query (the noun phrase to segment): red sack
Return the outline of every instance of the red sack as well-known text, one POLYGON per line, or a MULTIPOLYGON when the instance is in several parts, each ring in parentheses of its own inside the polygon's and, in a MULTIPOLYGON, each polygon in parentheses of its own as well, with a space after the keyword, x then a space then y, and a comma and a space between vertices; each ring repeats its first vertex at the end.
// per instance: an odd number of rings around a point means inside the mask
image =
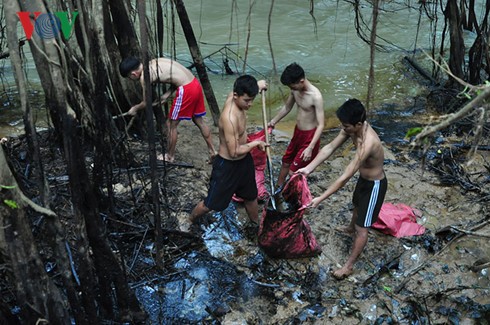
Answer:
POLYGON ((302 218, 307 204, 311 203, 312 197, 306 179, 302 174, 294 174, 285 185, 281 195, 290 207, 287 211, 281 211, 273 209, 270 203, 270 198, 265 204, 260 224, 258 238, 258 243, 265 253, 271 257, 280 258, 297 258, 314 256, 321 253, 321 249, 316 240, 307 221, 302 218))
POLYGON ((372 224, 372 228, 379 230, 384 233, 398 238, 407 236, 422 235, 425 231, 425 227, 417 223, 417 217, 421 217, 421 212, 411 207, 404 204, 395 204, 385 202, 382 206, 376 222, 372 224))
MULTIPOLYGON (((250 151, 254 162, 255 168, 255 177, 257 186, 258 194, 258 200, 265 200, 270 196, 265 186, 265 177, 264 172, 266 167, 267 161, 267 157, 265 152, 260 150, 256 147, 250 151)), ((258 140, 265 141, 265 133, 263 129, 259 131, 251 134, 248 134, 247 138, 247 142, 258 140)), ((232 199, 237 202, 243 202, 243 199, 234 195, 233 195, 232 199)), ((269 134, 272 130, 272 128, 269 128, 269 134)))

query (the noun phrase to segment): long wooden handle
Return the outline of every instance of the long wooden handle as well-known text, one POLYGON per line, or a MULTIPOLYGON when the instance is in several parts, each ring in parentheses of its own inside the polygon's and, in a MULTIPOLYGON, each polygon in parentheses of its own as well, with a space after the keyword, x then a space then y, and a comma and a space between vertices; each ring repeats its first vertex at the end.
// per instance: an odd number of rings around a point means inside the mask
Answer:
POLYGON ((275 199, 273 194, 275 190, 273 172, 271 154, 269 143, 269 138, 267 122, 266 111, 266 103, 265 92, 263 89, 262 94, 262 110, 263 120, 265 135, 265 141, 267 145, 266 147, 267 163, 267 164, 269 168, 269 175, 270 179, 271 193, 272 193, 270 197, 271 199, 270 201, 274 210, 276 209, 276 204, 275 199))
POLYGON ((262 109, 263 121, 265 136, 265 141, 267 145, 266 149, 266 153, 269 159, 270 161, 271 159, 271 154, 269 144, 270 146, 269 140, 268 125, 267 121, 266 108, 266 103, 265 90, 262 90, 261 95, 262 93, 262 109))

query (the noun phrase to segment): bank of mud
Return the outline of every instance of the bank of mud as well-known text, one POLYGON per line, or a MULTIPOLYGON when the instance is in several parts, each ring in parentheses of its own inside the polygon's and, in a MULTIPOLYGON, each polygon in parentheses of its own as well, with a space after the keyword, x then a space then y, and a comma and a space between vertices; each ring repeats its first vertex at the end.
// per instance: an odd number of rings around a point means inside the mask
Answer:
MULTIPOLYGON (((252 280, 260 282, 261 294, 234 302, 222 320, 228 324, 246 320, 247 324, 264 323, 282 324, 311 323, 354 324, 363 323, 452 323, 465 322, 485 323, 490 311, 488 266, 484 262, 489 260, 488 198, 481 193, 488 193, 488 156, 483 152, 478 154, 470 166, 465 167, 469 182, 483 185, 482 191, 463 191, 456 181, 453 186, 447 186, 438 174, 432 171, 434 165, 440 166, 441 155, 447 154, 447 145, 436 148, 435 156, 422 162, 422 153, 410 147, 408 141, 397 142, 395 150, 386 145, 386 173, 389 180, 389 187, 385 202, 404 203, 421 211, 423 216, 417 221, 427 229, 425 235, 398 239, 371 229, 367 247, 356 264, 354 275, 343 281, 336 281, 329 272, 344 262, 350 253, 352 238, 334 229, 349 222, 351 215, 351 198, 356 180, 351 180, 344 188, 327 200, 317 209, 311 210, 305 215, 323 251, 318 257, 292 260, 271 259, 257 248, 257 239, 254 232, 245 232, 245 238, 230 242, 232 254, 228 254, 225 259, 235 265, 252 280)), ((197 168, 177 171, 180 181, 191 180, 188 186, 182 186, 171 202, 171 206, 185 206, 191 202, 197 202, 205 194, 210 167, 202 166, 197 168)), ((342 172, 352 156, 353 148, 345 148, 311 174, 308 179, 311 192, 317 196, 342 172)), ((272 138, 273 164, 277 176, 280 165, 280 156, 288 143, 272 138)), ((225 213, 225 219, 237 220, 247 229, 246 212, 237 204, 238 214, 225 213)), ((326 144, 337 134, 336 129, 323 133, 322 144, 326 144)), ((182 159, 204 160, 205 151, 195 157, 182 155, 182 159)), ((223 218, 222 214, 215 214, 211 220, 223 218)), ((186 217, 188 210, 181 212, 178 218, 186 217)), ((201 229, 205 230, 208 225, 202 224, 201 229)))
MULTIPOLYGON (((242 206, 234 203, 223 213, 209 214, 201 220, 192 234, 179 231, 179 223, 188 216, 193 206, 206 195, 211 167, 207 162, 206 147, 192 123, 180 123, 177 150, 177 163, 173 165, 159 165, 159 184, 163 193, 164 261, 156 261, 153 215, 151 208, 150 173, 148 167, 115 171, 113 184, 116 209, 114 218, 102 211, 109 239, 125 264, 130 283, 149 316, 148 324, 336 324, 383 323, 389 324, 470 323, 486 324, 490 314, 488 262, 490 261, 488 195, 488 154, 479 151, 470 166, 463 165, 466 182, 481 186, 479 191, 466 190, 456 181, 450 185, 434 171, 433 165, 441 167, 442 155, 447 154, 448 146, 436 147, 433 154, 413 150, 407 141, 385 143, 386 169, 389 185, 385 202, 409 204, 423 213, 418 222, 428 229, 423 236, 398 239, 371 229, 367 246, 355 266, 355 273, 346 280, 337 281, 330 274, 331 270, 344 263, 350 252, 352 239, 334 228, 347 224, 351 216, 351 199, 355 179, 314 210, 309 210, 305 216, 323 252, 317 257, 290 260, 269 258, 257 246, 257 226, 249 222, 242 206), (422 156, 430 157, 422 165, 422 156)), ((352 157, 353 147, 345 147, 318 168, 307 180, 313 196, 318 195, 341 173, 352 157)), ((49 148, 49 141, 43 141, 43 152, 50 157, 46 170, 54 197, 62 198, 67 195, 67 181, 61 155, 49 148)), ((280 158, 287 145, 287 136, 272 136, 273 167, 276 178, 280 167, 280 158)), ((25 170, 25 145, 11 138, 10 151, 20 172, 25 170)), ((131 139, 130 144, 139 162, 144 166, 148 159, 145 142, 131 139)), ((72 230, 69 205, 57 210, 69 235, 72 230)), ((336 134, 338 130, 326 130, 322 136, 322 144, 328 143, 336 134)), ((42 244, 43 226, 33 223, 36 239, 42 244)), ((217 145, 216 129, 213 128, 214 139, 217 145)), ((2 283, 3 290, 8 290, 8 284, 2 283)), ((87 165, 92 161, 88 154, 87 165)))

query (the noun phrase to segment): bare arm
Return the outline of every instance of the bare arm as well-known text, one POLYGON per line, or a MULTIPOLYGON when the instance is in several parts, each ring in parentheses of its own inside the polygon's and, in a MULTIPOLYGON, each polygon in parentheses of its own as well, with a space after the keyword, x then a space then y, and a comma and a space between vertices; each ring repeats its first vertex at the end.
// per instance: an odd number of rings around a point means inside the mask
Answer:
POLYGON ((322 148, 318 154, 306 167, 300 169, 295 173, 300 173, 307 176, 311 173, 322 163, 326 160, 334 153, 336 149, 340 147, 349 137, 342 129, 337 136, 329 143, 322 148))
POLYGON ((369 150, 359 150, 359 147, 356 151, 355 157, 353 159, 346 168, 341 176, 334 181, 327 189, 327 190, 318 197, 313 199, 309 206, 314 208, 318 206, 321 202, 329 197, 334 193, 344 186, 348 181, 359 169, 369 156, 369 150))
POLYGON ((256 140, 256 141, 242 143, 239 132, 237 128, 239 121, 233 116, 228 116, 224 118, 222 126, 223 134, 226 146, 228 153, 231 158, 237 158, 243 156, 248 153, 254 148, 258 146, 261 151, 265 150, 266 142, 256 140))
POLYGON ((140 81, 142 89, 142 101, 139 103, 135 105, 133 105, 127 113, 132 116, 136 115, 139 110, 144 109, 146 105, 145 94, 145 84, 143 76, 143 73, 140 78, 140 81))
POLYGON ((268 126, 273 127, 284 117, 291 111, 295 102, 294 96, 291 92, 286 102, 279 111, 276 115, 268 124, 268 126))

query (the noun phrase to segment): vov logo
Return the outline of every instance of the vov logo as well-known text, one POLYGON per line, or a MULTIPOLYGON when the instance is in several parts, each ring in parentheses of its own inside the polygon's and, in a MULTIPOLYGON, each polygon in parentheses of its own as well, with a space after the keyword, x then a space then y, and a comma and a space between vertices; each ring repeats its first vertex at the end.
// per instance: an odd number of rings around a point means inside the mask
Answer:
POLYGON ((33 12, 34 19, 34 23, 31 22, 31 12, 22 11, 17 13, 24 30, 27 40, 30 40, 35 29, 36 34, 42 39, 48 39, 57 38, 61 32, 65 40, 69 39, 71 35, 75 21, 78 15, 77 11, 71 12, 71 22, 68 17, 68 12, 43 13, 39 12, 33 12))

